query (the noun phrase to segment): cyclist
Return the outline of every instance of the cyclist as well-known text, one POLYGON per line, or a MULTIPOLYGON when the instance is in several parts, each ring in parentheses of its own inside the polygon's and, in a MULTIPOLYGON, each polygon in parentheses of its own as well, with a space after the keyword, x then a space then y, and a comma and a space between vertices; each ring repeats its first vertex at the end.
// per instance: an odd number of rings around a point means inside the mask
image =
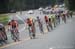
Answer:
POLYGON ((6 45, 7 41, 7 35, 6 34, 4 25, 1 23, 0 24, 0 43, 2 46, 4 42, 6 45), (2 44, 2 42, 3 42, 3 43, 2 44))
POLYGON ((32 35, 35 40, 36 33, 35 35, 36 31, 35 24, 36 20, 34 19, 32 20, 33 24, 32 29, 33 35, 32 35))
POLYGON ((52 20, 52 24, 53 22, 54 27, 56 27, 56 19, 54 14, 52 14, 51 18, 52 20))
POLYGON ((51 29, 52 30, 53 30, 51 18, 49 18, 49 25, 51 29))
POLYGON ((66 16, 63 12, 62 16, 62 20, 64 21, 65 24, 66 22, 66 16))
POLYGON ((58 12, 55 16, 57 21, 57 22, 55 23, 60 24, 60 14, 58 12))
POLYGON ((45 33, 43 31, 43 25, 39 17, 37 17, 37 21, 39 25, 39 30, 40 28, 41 33, 45 33))
POLYGON ((12 39, 16 42, 17 41, 21 41, 19 39, 19 35, 18 26, 18 22, 16 20, 12 19, 8 24, 10 28, 11 34, 12 39))
POLYGON ((49 27, 49 20, 48 16, 46 16, 44 17, 46 24, 48 32, 49 30, 50 32, 49 27))
POLYGON ((35 25, 34 27, 35 23, 34 25, 33 20, 32 18, 27 18, 28 29, 29 31, 29 35, 31 39, 35 37, 35 27, 34 29, 35 25))

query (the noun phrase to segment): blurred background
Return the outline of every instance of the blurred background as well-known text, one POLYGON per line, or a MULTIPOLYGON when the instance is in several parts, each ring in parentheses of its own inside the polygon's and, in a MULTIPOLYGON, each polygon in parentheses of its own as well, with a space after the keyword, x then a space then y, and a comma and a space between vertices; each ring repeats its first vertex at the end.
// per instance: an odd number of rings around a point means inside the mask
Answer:
POLYGON ((0 13, 10 13, 18 11, 23 11, 33 9, 38 9, 40 7, 44 7, 42 8, 49 6, 53 6, 57 4, 60 5, 61 4, 65 4, 66 6, 69 10, 73 10, 74 12, 75 8, 74 3, 75 5, 74 0, 0 0, 0 13))

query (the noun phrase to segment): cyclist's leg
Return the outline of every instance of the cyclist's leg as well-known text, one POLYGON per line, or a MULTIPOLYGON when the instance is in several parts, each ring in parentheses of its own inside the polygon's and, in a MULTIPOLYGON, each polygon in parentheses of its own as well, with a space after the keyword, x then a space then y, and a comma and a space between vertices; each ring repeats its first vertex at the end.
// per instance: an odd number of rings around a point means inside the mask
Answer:
POLYGON ((13 41, 14 39, 13 30, 11 30, 11 37, 13 41))
POLYGON ((59 19, 59 25, 60 23, 60 17, 59 19))
POLYGON ((29 35, 32 40, 32 36, 31 29, 32 29, 30 25, 28 28, 29 32, 29 35))
POLYGON ((40 33, 42 33, 42 27, 41 22, 39 25, 40 33))
POLYGON ((50 24, 51 30, 53 30, 52 24, 50 24))
POLYGON ((29 36, 31 37, 30 30, 30 25, 28 28, 29 32, 29 36))
POLYGON ((16 36, 17 41, 21 41, 19 39, 19 33, 17 33, 16 36))
POLYGON ((14 34, 14 38, 15 42, 19 39, 18 38, 16 31, 14 34))
POLYGON ((16 43, 16 37, 15 28, 12 28, 11 33, 12 38, 16 43))
POLYGON ((66 23, 66 17, 64 17, 64 23, 66 23))
POLYGON ((3 44, 2 35, 0 30, 0 43, 1 47, 3 44))
POLYGON ((19 31, 18 30, 14 30, 16 31, 15 36, 16 36, 16 40, 20 41, 19 38, 19 31))
POLYGON ((62 21, 65 23, 65 17, 63 15, 62 21))
POLYGON ((32 29, 31 33, 33 38, 35 38, 35 29, 34 25, 30 28, 32 29))
POLYGON ((56 27, 55 24, 56 23, 54 19, 53 20, 53 26, 56 27))
POLYGON ((13 31, 11 31, 11 37, 13 41, 14 39, 13 35, 14 37, 13 32, 13 31))
POLYGON ((54 20, 54 27, 56 27, 56 22, 54 20))
POLYGON ((50 31, 49 28, 49 24, 47 23, 46 22, 47 30, 50 31))
POLYGON ((35 33, 34 31, 32 35, 33 37, 34 39, 35 37, 35 33))
POLYGON ((35 36, 35 32, 32 33, 33 38, 35 38, 36 34, 35 36))
POLYGON ((43 30, 43 25, 41 23, 41 29, 42 33, 44 33, 43 30))
POLYGON ((13 33, 13 39, 16 43, 16 38, 17 38, 15 33, 13 33))
POLYGON ((58 25, 58 19, 56 19, 56 25, 58 25))
POLYGON ((3 39, 4 37, 3 41, 6 45, 7 43, 7 39, 5 38, 7 38, 6 35, 6 33, 5 35, 3 31, 3 39))
POLYGON ((66 17, 64 21, 65 21, 66 24, 66 17))

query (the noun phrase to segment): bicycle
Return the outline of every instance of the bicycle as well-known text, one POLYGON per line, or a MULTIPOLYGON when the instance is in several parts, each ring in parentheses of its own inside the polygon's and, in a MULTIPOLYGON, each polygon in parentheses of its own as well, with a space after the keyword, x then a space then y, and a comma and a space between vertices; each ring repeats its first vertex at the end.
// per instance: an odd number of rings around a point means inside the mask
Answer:
POLYGON ((6 44, 7 44, 7 40, 6 42, 7 38, 7 34, 6 36, 3 31, 0 31, 0 42, 2 46, 4 42, 6 44))
POLYGON ((35 39, 35 34, 34 27, 33 26, 29 26, 28 31, 29 29, 29 33, 30 39, 35 39))
POLYGON ((50 31, 49 28, 49 24, 47 22, 46 24, 48 32, 50 31))
POLYGON ((17 29, 13 28, 12 28, 11 32, 11 36, 14 41, 14 42, 19 41, 20 41, 19 38, 19 33, 17 29))
POLYGON ((43 30, 43 26, 41 22, 39 25, 39 28, 42 34, 43 33, 44 34, 43 30))

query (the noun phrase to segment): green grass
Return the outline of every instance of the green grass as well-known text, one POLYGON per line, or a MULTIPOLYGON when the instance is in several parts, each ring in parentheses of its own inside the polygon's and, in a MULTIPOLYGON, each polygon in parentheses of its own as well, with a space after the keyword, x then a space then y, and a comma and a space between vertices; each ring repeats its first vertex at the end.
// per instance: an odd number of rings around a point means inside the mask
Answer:
POLYGON ((0 23, 3 23, 5 26, 7 24, 9 19, 8 15, 0 15, 0 23))

